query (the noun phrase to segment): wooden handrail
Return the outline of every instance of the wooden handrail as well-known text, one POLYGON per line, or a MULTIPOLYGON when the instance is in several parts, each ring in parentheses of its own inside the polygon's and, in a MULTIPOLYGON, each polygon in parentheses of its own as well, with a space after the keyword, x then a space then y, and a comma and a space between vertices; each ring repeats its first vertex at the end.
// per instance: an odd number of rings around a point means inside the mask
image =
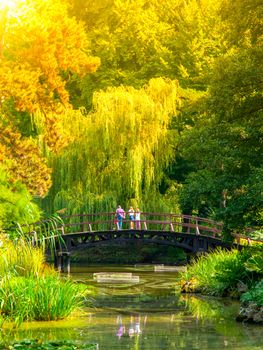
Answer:
POLYGON ((233 237, 237 239, 238 243, 240 242, 240 239, 246 240, 250 245, 251 241, 257 243, 257 242, 259 243, 263 243, 263 240, 252 238, 244 235, 238 234, 232 234, 233 237))
MULTIPOLYGON (((154 230, 154 226, 158 229, 166 231, 173 232, 186 230, 185 233, 192 233, 204 235, 206 233, 220 236, 224 224, 210 219, 185 214, 167 213, 141 212, 141 229, 147 231, 154 230), (158 225, 163 227, 158 228, 158 225), (168 227, 164 230, 165 226, 168 227)), ((81 228, 80 232, 94 232, 98 231, 98 226, 108 225, 106 231, 116 230, 116 212, 100 212, 98 213, 84 213, 68 215, 62 214, 54 224, 55 230, 59 230, 66 234, 69 233, 69 228, 80 226, 81 228), (64 224, 60 223, 60 217, 64 224)), ((21 227, 26 227, 28 232, 43 230, 48 223, 51 225, 46 230, 54 230, 52 223, 52 218, 35 223, 21 225, 21 227)), ((233 234, 234 237, 239 238, 248 239, 247 236, 233 234)), ((123 221, 124 227, 131 222, 127 217, 123 221)), ((263 241, 250 238, 250 240, 261 242, 263 241)), ((125 212, 127 216, 129 212, 125 212)))
MULTIPOLYGON (((144 222, 149 224, 162 225, 168 225, 172 224, 175 226, 187 227, 192 228, 196 228, 197 226, 196 224, 186 223, 178 221, 174 221, 170 220, 169 221, 159 220, 152 220, 140 219, 142 220, 137 220, 142 223, 144 222)), ((95 225, 106 224, 110 223, 114 224, 116 220, 117 219, 114 219, 110 220, 89 221, 67 223, 62 226, 67 227, 72 227, 80 225, 90 225, 88 224, 95 225)), ((208 226, 198 225, 199 230, 214 232, 220 233, 221 231, 216 228, 210 227, 208 226)), ((123 219, 122 222, 125 223, 129 223, 132 221, 128 219, 123 219)))

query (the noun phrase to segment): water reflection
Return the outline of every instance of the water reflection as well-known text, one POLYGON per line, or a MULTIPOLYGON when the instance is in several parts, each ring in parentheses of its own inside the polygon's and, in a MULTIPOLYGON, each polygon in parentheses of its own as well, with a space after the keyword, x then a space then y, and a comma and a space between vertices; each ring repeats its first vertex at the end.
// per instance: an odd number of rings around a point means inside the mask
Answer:
MULTIPOLYGON (((126 329, 128 329, 127 335, 130 337, 132 337, 135 335, 139 336, 142 332, 141 327, 141 318, 140 316, 136 316, 135 318, 132 316, 130 316, 130 323, 129 327, 125 327, 124 323, 123 325, 122 316, 118 314, 116 323, 119 324, 119 327, 116 334, 118 338, 120 338, 124 335, 125 337, 126 333, 126 329)), ((144 319, 144 325, 146 324, 147 316, 145 316, 144 319)))
MULTIPOLYGON (((0 336, 5 340, 9 339, 13 341, 26 338, 44 340, 71 340, 83 343, 93 342, 99 344, 99 350, 194 350, 198 349, 207 350, 220 350, 224 349, 235 350, 258 350, 262 348, 262 328, 249 325, 245 326, 234 321, 238 308, 238 304, 229 300, 183 295, 174 295, 174 280, 177 274, 169 272, 158 274, 148 271, 136 271, 140 276, 140 285, 113 285, 93 284, 98 291, 96 298, 96 309, 86 308, 86 316, 80 316, 65 321, 53 322, 44 322, 25 324, 18 331, 10 330, 3 331, 0 336)), ((92 278, 92 273, 103 269, 90 268, 74 275, 76 279, 89 282, 92 278)), ((127 271, 128 267, 122 268, 118 267, 118 271, 127 271)))

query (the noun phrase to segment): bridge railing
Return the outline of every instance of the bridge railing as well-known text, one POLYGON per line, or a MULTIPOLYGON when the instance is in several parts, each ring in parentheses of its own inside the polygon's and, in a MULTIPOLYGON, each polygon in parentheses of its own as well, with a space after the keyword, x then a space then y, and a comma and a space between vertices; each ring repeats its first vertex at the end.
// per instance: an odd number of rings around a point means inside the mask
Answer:
POLYGON ((76 232, 99 231, 109 230, 113 230, 114 226, 114 213, 110 212, 102 212, 100 213, 87 213, 68 215, 64 215, 62 216, 64 223, 65 232, 68 232, 70 227, 71 233, 76 232))
MULTIPOLYGON (((208 219, 187 215, 163 213, 141 212, 141 218, 138 222, 141 230, 171 231, 174 232, 184 232, 198 234, 220 235, 222 228, 222 224, 208 219)), ((64 223, 63 228, 65 234, 70 233, 105 231, 118 230, 116 215, 115 212, 103 213, 89 214, 62 215, 64 223)), ((126 214, 126 219, 123 219, 122 229, 130 229, 131 222, 126 214)), ((134 229, 136 229, 136 220, 134 223, 134 229)))
MULTIPOLYGON (((118 231, 116 212, 101 212, 99 213, 85 213, 69 215, 62 215, 49 219, 27 225, 21 225, 21 228, 24 234, 28 234, 35 240, 40 237, 48 237, 61 234, 80 233, 102 231, 118 231)), ((209 219, 186 215, 165 213, 145 212, 141 212, 139 224, 140 230, 149 231, 165 231, 194 234, 210 235, 215 236, 220 236, 222 229, 222 224, 209 219)), ((127 212, 126 217, 123 221, 123 230, 129 230, 131 222, 128 218, 127 212)), ((134 229, 139 228, 134 221, 134 229)))
POLYGON ((235 243, 236 243, 243 246, 245 245, 249 246, 258 245, 263 245, 263 240, 249 237, 250 236, 247 236, 239 234, 232 234, 232 235, 234 238, 235 243))

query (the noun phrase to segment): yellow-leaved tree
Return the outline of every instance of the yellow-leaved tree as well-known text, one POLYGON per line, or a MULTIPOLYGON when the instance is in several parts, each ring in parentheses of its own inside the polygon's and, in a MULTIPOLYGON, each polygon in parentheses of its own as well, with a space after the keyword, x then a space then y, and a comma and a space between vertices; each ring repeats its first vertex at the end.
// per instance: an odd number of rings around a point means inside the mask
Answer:
POLYGON ((69 17, 65 1, 59 0, 10 0, 1 2, 0 7, 0 126, 1 133, 0 144, 0 162, 5 163, 13 180, 21 180, 33 194, 42 196, 46 194, 51 184, 50 172, 38 148, 40 141, 45 143, 51 151, 57 152, 68 143, 68 134, 62 130, 60 123, 61 117, 66 110, 70 109, 69 95, 66 89, 66 84, 73 73, 83 75, 95 71, 100 62, 98 58, 89 56, 88 43, 83 25, 74 18, 69 17), (22 126, 30 120, 32 129, 26 132, 22 126), (41 130, 37 125, 41 115, 41 130))

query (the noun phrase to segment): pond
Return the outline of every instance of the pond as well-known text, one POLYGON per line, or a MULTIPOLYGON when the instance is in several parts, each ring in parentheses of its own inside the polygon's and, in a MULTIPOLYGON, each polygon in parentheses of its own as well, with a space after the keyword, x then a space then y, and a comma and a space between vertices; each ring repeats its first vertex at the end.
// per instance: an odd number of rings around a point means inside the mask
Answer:
POLYGON ((221 299, 184 295, 175 292, 175 279, 178 272, 174 271, 154 272, 153 266, 139 266, 135 267, 123 266, 91 266, 89 267, 72 267, 72 276, 75 280, 91 284, 96 292, 93 302, 96 307, 86 309, 76 317, 56 322, 38 322, 23 324, 19 331, 6 330, 1 333, 2 339, 7 340, 31 339, 52 340, 75 340, 81 343, 95 342, 99 344, 99 350, 127 349, 132 350, 140 350, 185 349, 189 350, 200 349, 205 350, 220 349, 258 350, 262 348, 262 326, 244 325, 236 322, 235 318, 240 304, 229 299, 221 299), (139 276, 139 281, 133 282, 126 281, 98 282, 93 278, 93 274, 98 272, 119 273, 130 273, 134 276, 139 276))

